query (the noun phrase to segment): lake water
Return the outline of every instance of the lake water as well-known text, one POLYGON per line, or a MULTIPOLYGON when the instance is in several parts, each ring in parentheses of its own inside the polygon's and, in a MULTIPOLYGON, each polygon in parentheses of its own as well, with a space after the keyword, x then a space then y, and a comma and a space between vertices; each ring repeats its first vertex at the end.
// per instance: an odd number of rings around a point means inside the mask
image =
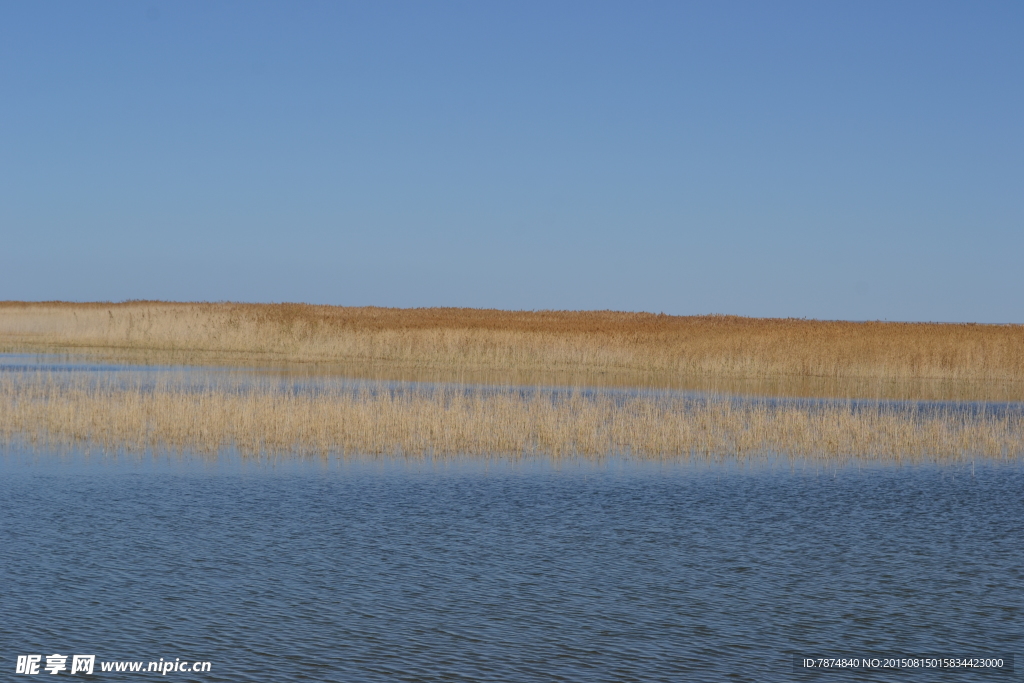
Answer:
MULTIPOLYGON (((246 461, 233 457, 59 455, 11 450, 0 456, 0 654, 5 680, 13 680, 17 655, 92 654, 98 661, 210 661, 209 673, 168 673, 164 678, 182 681, 553 681, 1021 680, 1021 665, 1013 671, 794 672, 793 656, 938 655, 949 657, 1020 654, 1024 640, 1024 467, 1019 464, 825 469, 798 463, 763 465, 473 461, 246 461)), ((158 676, 98 671, 96 680, 123 680, 158 676)))
MULTIPOLYGON (((14 679, 18 656, 64 654, 95 654, 97 679, 116 680, 159 675, 99 670, 103 662, 210 661, 209 672, 168 672, 177 681, 532 681, 1021 680, 1021 667, 1008 669, 1024 638, 1024 463, 834 469, 783 460, 761 464, 552 461, 355 459, 251 461, 226 453, 216 457, 32 452, 13 448, 0 453, 0 669, 14 679), (794 669, 794 657, 861 657, 868 655, 996 656, 1007 662, 1002 670, 807 671, 794 669)), ((132 366, 35 355, 0 354, 0 373, 93 376, 99 381, 206 386, 262 386, 315 391, 350 380, 265 373, 253 369, 132 366)), ((1024 403, 925 404, 924 409, 1019 414, 1024 403)), ((422 390, 426 385, 395 380, 379 385, 388 390, 422 390)))

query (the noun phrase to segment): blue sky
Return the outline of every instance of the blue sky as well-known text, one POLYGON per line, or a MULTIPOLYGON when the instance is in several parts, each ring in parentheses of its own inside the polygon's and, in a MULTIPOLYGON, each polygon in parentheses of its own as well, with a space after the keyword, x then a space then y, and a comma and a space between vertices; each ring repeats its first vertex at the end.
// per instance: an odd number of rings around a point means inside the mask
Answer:
POLYGON ((300 301, 346 305, 489 307, 511 309, 609 309, 815 318, 1024 322, 1024 4, 1017 2, 661 3, 133 2, 0 2, 0 299, 300 301))

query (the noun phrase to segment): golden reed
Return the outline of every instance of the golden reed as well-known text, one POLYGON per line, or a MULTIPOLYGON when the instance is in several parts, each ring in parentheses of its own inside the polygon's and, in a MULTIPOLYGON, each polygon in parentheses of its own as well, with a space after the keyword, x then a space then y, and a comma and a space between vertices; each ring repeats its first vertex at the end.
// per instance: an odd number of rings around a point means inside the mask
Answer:
POLYGON ((851 404, 776 404, 689 399, 656 395, 535 391, 442 389, 394 392, 384 385, 300 392, 255 385, 189 387, 179 383, 150 386, 121 376, 98 380, 87 375, 0 374, 0 443, 48 447, 89 447, 134 451, 178 449, 210 453, 233 448, 245 455, 280 454, 375 454, 453 456, 538 456, 599 458, 619 454, 637 458, 733 458, 779 455, 820 460, 850 459, 957 462, 975 458, 1018 459, 1024 451, 1024 422, 1020 416, 964 415, 951 412, 925 413, 875 406, 858 408, 851 404))
POLYGON ((176 303, 139 301, 120 303, 0 303, 0 349, 35 348, 146 350, 177 353, 184 362, 201 360, 211 354, 230 354, 233 360, 378 363, 463 371, 477 369, 532 371, 628 371, 652 373, 660 376, 868 378, 882 380, 934 380, 1024 383, 1024 325, 936 324, 755 319, 726 316, 683 317, 620 312, 509 312, 493 310, 352 308, 290 304, 176 303))

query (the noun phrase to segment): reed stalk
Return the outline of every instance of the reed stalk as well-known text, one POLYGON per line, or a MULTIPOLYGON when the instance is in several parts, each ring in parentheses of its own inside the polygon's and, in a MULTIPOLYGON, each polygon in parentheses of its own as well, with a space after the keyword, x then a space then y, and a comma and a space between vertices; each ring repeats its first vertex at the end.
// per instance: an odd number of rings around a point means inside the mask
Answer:
POLYGON ((10 373, 0 377, 0 441, 9 444, 101 448, 111 450, 185 449, 209 454, 232 448, 246 455, 277 453, 507 456, 602 457, 621 454, 636 458, 743 457, 776 454, 823 460, 848 459, 955 462, 973 458, 1018 459, 1024 451, 1024 422, 1019 414, 989 415, 877 405, 830 403, 779 403, 685 398, 681 396, 469 388, 397 389, 386 385, 303 390, 259 385, 217 386, 162 385, 82 376, 10 373))

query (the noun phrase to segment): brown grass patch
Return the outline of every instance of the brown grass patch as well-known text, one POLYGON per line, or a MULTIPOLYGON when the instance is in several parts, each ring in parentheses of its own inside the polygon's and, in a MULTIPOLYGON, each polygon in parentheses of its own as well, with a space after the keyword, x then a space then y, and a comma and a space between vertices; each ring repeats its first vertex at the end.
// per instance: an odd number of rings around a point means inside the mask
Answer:
POLYGON ((0 302, 0 347, 10 350, 24 347, 171 353, 183 363, 228 357, 236 362, 325 362, 398 367, 441 372, 570 373, 624 373, 663 382, 673 378, 808 378, 868 382, 957 382, 1004 386, 999 397, 1018 398, 1024 394, 1024 326, 869 322, 863 323, 711 316, 687 317, 615 312, 510 312, 493 310, 352 308, 293 304, 176 303, 144 302, 72 304, 0 302))
POLYGON ((510 456, 541 455, 599 458, 620 453, 639 458, 739 457, 778 454, 821 460, 850 459, 957 462, 976 457, 1011 459, 1024 454, 1024 421, 1018 416, 972 416, 950 412, 923 413, 876 406, 744 403, 650 395, 557 393, 538 391, 440 389, 394 392, 385 386, 303 392, 253 385, 190 387, 175 383, 153 387, 119 377, 102 379, 84 375, 10 374, 0 377, 0 442, 46 446, 97 446, 114 450, 182 449, 212 453, 231 447, 247 455, 278 453, 510 456))

